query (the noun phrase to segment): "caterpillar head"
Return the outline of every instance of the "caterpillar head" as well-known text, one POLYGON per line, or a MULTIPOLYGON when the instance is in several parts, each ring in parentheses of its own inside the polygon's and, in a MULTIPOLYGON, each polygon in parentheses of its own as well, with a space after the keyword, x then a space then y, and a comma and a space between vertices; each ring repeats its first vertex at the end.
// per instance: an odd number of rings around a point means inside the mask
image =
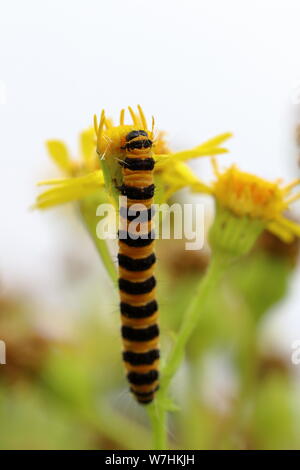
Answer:
POLYGON ((139 154, 148 153, 149 149, 152 147, 153 143, 149 137, 149 133, 146 131, 141 129, 139 130, 133 130, 129 132, 126 136, 121 149, 125 150, 130 153, 139 154))
POLYGON ((134 149, 139 150, 144 148, 148 148, 152 146, 154 121, 152 117, 152 130, 148 130, 147 122, 143 112, 140 106, 138 106, 138 113, 135 113, 130 107, 128 108, 133 122, 132 124, 124 124, 125 110, 121 110, 120 117, 120 125, 114 126, 112 121, 106 118, 104 110, 102 111, 99 126, 96 117, 94 119, 95 130, 97 139, 97 152, 100 158, 105 160, 116 159, 123 160, 126 152, 134 149))
POLYGON ((121 110, 120 117, 120 121, 118 125, 114 125, 110 119, 106 118, 104 110, 102 111, 99 125, 96 117, 94 117, 94 124, 97 142, 97 151, 104 174, 107 186, 111 189, 111 193, 115 193, 115 188, 119 187, 122 183, 122 163, 128 152, 140 154, 149 151, 153 144, 153 136, 154 120, 152 117, 152 130, 148 129, 146 118, 140 106, 138 106, 138 113, 136 113, 129 107, 128 109, 132 120, 132 124, 124 124, 125 110, 121 110))

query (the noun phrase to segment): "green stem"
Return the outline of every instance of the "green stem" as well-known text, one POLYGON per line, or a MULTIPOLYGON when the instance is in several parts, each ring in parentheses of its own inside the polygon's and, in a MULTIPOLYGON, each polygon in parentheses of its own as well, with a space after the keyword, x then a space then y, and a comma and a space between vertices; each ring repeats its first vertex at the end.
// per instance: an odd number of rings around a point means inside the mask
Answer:
POLYGON ((170 354, 165 367, 162 372, 161 384, 155 402, 148 407, 150 420, 152 424, 154 449, 159 450, 163 450, 167 449, 167 425, 166 427, 167 418, 166 414, 170 406, 168 398, 168 389, 171 381, 178 369, 184 357, 186 345, 189 339, 197 325, 200 315, 206 309, 207 301, 232 258, 232 256, 222 253, 218 253, 213 256, 207 272, 201 280, 197 290, 184 316, 184 320, 178 334, 176 342, 170 354))
POLYGON ((216 255, 213 256, 206 274, 201 280, 194 296, 184 316, 184 320, 178 334, 176 342, 172 350, 162 373, 161 388, 162 391, 168 389, 170 383, 181 363, 184 356, 186 345, 198 322, 200 314, 204 311, 208 297, 217 284, 228 264, 229 260, 227 256, 223 254, 218 256, 216 255))
POLYGON ((167 416, 165 411, 157 399, 154 402, 147 406, 147 410, 151 426, 153 438, 153 450, 167 450, 167 416))
POLYGON ((105 268, 109 276, 115 285, 117 282, 117 271, 113 261, 106 242, 104 239, 98 238, 96 231, 98 221, 96 217, 96 209, 98 201, 96 205, 93 201, 86 200, 81 202, 80 208, 80 212, 85 225, 92 239, 105 268))

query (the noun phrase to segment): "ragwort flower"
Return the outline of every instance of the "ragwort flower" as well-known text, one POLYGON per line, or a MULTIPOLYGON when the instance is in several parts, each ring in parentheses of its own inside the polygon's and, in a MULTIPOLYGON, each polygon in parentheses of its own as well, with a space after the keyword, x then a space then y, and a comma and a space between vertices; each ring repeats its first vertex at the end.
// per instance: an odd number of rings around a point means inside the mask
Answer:
MULTIPOLYGON (((235 164, 221 172, 214 157, 212 161, 214 171, 215 179, 211 184, 206 184, 199 180, 194 173, 178 168, 178 185, 188 187, 194 192, 206 193, 213 196, 217 205, 217 213, 221 211, 229 213, 237 219, 243 219, 255 222, 263 228, 261 229, 266 229, 286 242, 292 242, 296 236, 300 237, 300 225, 286 217, 286 213, 290 207, 290 204, 300 198, 300 192, 291 195, 293 189, 300 184, 300 179, 295 180, 285 186, 280 179, 272 182, 252 174, 241 171, 235 164)), ((174 188, 178 187, 174 178, 172 182, 174 188)))
MULTIPOLYGON (((93 128, 87 129, 80 134, 80 160, 72 159, 68 150, 63 142, 55 140, 47 141, 47 148, 50 156, 66 177, 62 179, 53 179, 40 182, 39 185, 46 185, 51 187, 37 196, 35 207, 43 209, 68 202, 81 200, 96 193, 105 186, 106 197, 117 196, 116 185, 121 174, 119 162, 124 158, 124 153, 120 148, 120 143, 123 137, 131 130, 138 128, 147 130, 154 141, 153 151, 156 162, 155 169, 155 181, 157 189, 156 194, 159 203, 168 199, 174 192, 183 187, 181 173, 193 174, 185 162, 192 158, 226 153, 227 149, 219 146, 232 135, 226 132, 192 149, 178 152, 171 152, 167 145, 164 132, 158 131, 157 136, 154 135, 154 122, 152 118, 152 130, 148 129, 146 120, 142 110, 139 105, 137 114, 129 107, 132 123, 128 125, 124 123, 125 110, 121 111, 119 125, 115 126, 112 121, 106 117, 104 111, 102 112, 99 125, 96 118, 94 124, 97 138, 95 141, 93 128)), ((196 186, 199 190, 201 185, 197 180, 196 186)), ((195 175, 195 183, 197 179, 195 175)))

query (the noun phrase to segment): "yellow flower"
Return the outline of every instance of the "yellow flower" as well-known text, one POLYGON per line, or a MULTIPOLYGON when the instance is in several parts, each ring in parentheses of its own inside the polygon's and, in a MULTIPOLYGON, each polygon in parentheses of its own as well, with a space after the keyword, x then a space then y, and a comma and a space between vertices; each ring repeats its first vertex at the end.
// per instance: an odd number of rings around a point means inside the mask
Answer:
MULTIPOLYGON (((120 143, 127 133, 136 128, 147 130, 154 141, 153 151, 156 162, 155 173, 158 185, 162 186, 160 193, 165 200, 176 191, 182 187, 181 171, 191 175, 193 173, 184 162, 189 159, 204 156, 209 156, 226 153, 227 149, 220 147, 220 144, 230 137, 230 133, 223 134, 189 150, 172 153, 167 146, 164 133, 160 131, 154 137, 154 121, 152 117, 152 129, 148 129, 146 118, 139 105, 137 114, 130 107, 128 108, 133 124, 125 124, 125 110, 121 110, 119 125, 115 126, 112 121, 106 117, 102 110, 99 126, 96 118, 94 118, 94 128, 96 132, 96 141, 93 129, 87 129, 80 134, 80 160, 74 160, 63 142, 55 140, 48 141, 46 145, 50 156, 68 178, 43 181, 38 184, 52 186, 48 190, 41 193, 37 198, 35 207, 42 209, 72 201, 78 201, 96 192, 105 185, 109 197, 116 191, 115 183, 120 178, 121 172, 119 163, 124 157, 120 143)), ((199 191, 201 185, 198 180, 195 184, 199 191)))
POLYGON ((183 186, 188 186, 195 192, 207 193, 212 195, 219 206, 225 208, 238 217, 247 217, 263 222, 265 228, 286 242, 292 242, 296 235, 300 237, 300 225, 287 218, 284 214, 289 208, 290 204, 300 198, 300 193, 291 195, 291 192, 300 182, 299 178, 287 185, 283 185, 280 180, 271 182, 257 176, 241 171, 234 164, 223 172, 219 170, 216 160, 212 159, 213 168, 216 179, 209 186, 204 184, 193 174, 189 174, 182 170, 178 178, 183 186))
POLYGON ((44 209, 72 201, 80 200, 94 193, 104 185, 103 173, 100 169, 98 158, 96 158, 95 147, 94 129, 90 128, 81 132, 79 138, 79 143, 80 159, 73 159, 67 147, 62 141, 56 140, 50 140, 46 142, 46 147, 50 156, 54 162, 66 177, 41 181, 37 186, 47 186, 51 187, 37 196, 34 208, 44 209))
POLYGON ((259 219, 265 222, 266 228, 280 238, 287 242, 292 242, 296 235, 300 237, 300 226, 296 223, 288 219, 284 214, 288 210, 291 203, 300 198, 300 192, 291 196, 291 190, 300 183, 299 178, 287 185, 282 185, 280 180, 270 182, 264 179, 251 174, 240 171, 236 166, 232 166, 221 174, 215 164, 215 171, 217 178, 213 185, 213 193, 216 199, 221 205, 230 210, 238 216, 248 216, 254 219, 259 219))

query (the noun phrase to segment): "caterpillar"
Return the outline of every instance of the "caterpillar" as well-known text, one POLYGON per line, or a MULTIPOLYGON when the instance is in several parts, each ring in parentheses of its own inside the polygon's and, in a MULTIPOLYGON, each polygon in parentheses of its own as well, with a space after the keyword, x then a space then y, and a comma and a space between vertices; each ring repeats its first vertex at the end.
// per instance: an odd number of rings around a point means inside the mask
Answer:
POLYGON ((120 215, 124 220, 125 230, 119 230, 119 251, 118 255, 119 273, 120 307, 122 324, 123 358, 131 391, 140 404, 149 404, 153 399, 158 386, 159 371, 158 373, 159 354, 158 343, 159 339, 158 316, 158 306, 155 294, 156 281, 154 275, 154 270, 156 259, 154 251, 154 233, 152 229, 154 185, 153 172, 155 162, 152 155, 152 142, 146 130, 137 129, 129 132, 125 137, 125 141, 121 148, 125 150, 126 156, 122 163, 123 184, 120 188, 121 195, 126 197, 125 205, 120 206, 120 215), (130 232, 130 227, 133 223, 133 213, 138 214, 139 222, 134 234, 130 232))
MULTIPOLYGON (((129 108, 134 125, 124 125, 124 109, 120 113, 120 126, 113 126, 102 111, 99 127, 95 117, 95 128, 97 136, 97 151, 103 162, 104 156, 114 186, 121 196, 120 211, 120 224, 118 234, 118 262, 119 276, 118 283, 120 299, 121 329, 123 348, 123 360, 131 391, 138 402, 144 405, 151 403, 159 386, 159 343, 158 306, 156 298, 156 280, 154 274, 156 259, 154 251, 153 209, 154 183, 153 133, 154 119, 152 123, 152 132, 148 132, 145 116, 139 105, 139 117, 129 108), (117 160, 119 168, 115 166, 117 160)), ((109 180, 108 186, 112 184, 109 180)))

